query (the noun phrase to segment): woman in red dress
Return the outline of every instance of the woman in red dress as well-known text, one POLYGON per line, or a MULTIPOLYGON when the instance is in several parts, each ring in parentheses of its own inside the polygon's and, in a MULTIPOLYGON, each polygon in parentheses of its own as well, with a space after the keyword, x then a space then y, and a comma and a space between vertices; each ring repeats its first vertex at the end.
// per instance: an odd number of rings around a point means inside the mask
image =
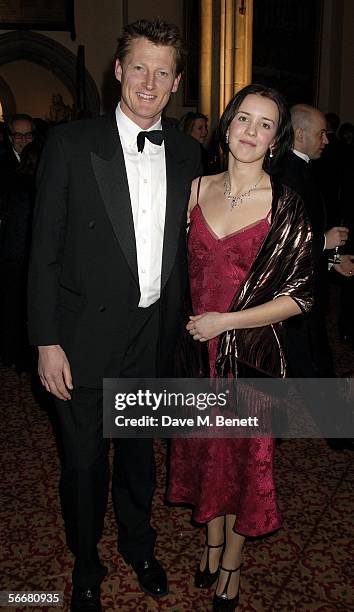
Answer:
MULTIPOLYGON (((210 376, 231 376, 236 370, 235 354, 269 375, 285 376, 286 368, 281 347, 279 322, 308 310, 311 305, 311 232, 300 198, 295 193, 271 180, 267 170, 270 158, 278 159, 292 143, 292 132, 289 112, 282 97, 273 89, 251 84, 238 93, 225 109, 220 125, 221 144, 228 153, 228 170, 220 174, 197 179, 193 182, 190 203, 190 226, 188 242, 190 283, 193 313, 186 328, 196 342, 208 342, 210 376)), ((266 534, 280 527, 281 523, 276 501, 272 467, 274 442, 271 438, 231 439, 187 439, 173 440, 171 451, 171 465, 168 499, 176 503, 188 503, 194 506, 194 520, 207 525, 206 545, 195 577, 196 587, 208 588, 217 581, 212 610, 234 610, 238 604, 242 546, 246 537, 266 534)))

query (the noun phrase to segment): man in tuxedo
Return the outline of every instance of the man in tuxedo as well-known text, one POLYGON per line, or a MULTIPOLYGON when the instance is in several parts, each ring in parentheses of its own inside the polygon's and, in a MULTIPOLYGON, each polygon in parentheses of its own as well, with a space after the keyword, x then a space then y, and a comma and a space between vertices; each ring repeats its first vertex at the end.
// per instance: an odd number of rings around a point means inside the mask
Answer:
POLYGON ((289 152, 281 176, 282 181, 301 195, 311 222, 313 233, 314 286, 315 298, 313 309, 306 317, 298 316, 284 323, 286 350, 290 375, 298 378, 334 376, 331 355, 326 331, 325 320, 327 272, 327 258, 324 251, 345 245, 348 235, 348 229, 341 226, 334 227, 326 231, 326 218, 322 195, 312 176, 309 161, 319 158, 328 142, 326 131, 326 117, 316 108, 302 103, 291 107, 291 115, 294 134, 294 143, 293 150, 289 152))
MULTIPOLYGON (((335 376, 327 333, 325 317, 327 302, 328 262, 326 251, 346 245, 348 235, 348 228, 341 226, 333 227, 326 232, 326 216, 322 194, 312 175, 309 166, 311 160, 319 159, 328 141, 326 131, 326 118, 317 108, 303 104, 291 107, 292 124, 294 131, 294 149, 289 152, 281 174, 282 182, 298 192, 303 199, 313 230, 314 303, 312 311, 306 316, 301 315, 284 322, 284 342, 289 374, 295 378, 312 378, 327 377, 331 378, 335 376)), ((333 398, 322 397, 317 385, 310 382, 304 387, 299 388, 301 394, 305 394, 308 408, 320 428, 332 431, 336 425, 324 404, 337 405, 337 398, 333 386, 333 398)), ((354 272, 354 265, 349 256, 344 256, 342 262, 333 266, 336 271, 344 276, 351 276, 354 272)), ((351 441, 327 438, 328 444, 335 449, 352 448, 351 441)))
MULTIPOLYGON (((199 144, 161 120, 162 111, 179 85, 184 53, 177 27, 162 22, 141 20, 127 26, 118 41, 115 75, 121 85, 121 99, 114 116, 59 126, 53 130, 43 153, 39 174, 38 196, 34 219, 33 242, 29 281, 29 321, 31 342, 39 347, 39 376, 45 388, 54 395, 64 448, 61 495, 68 545, 74 556, 72 610, 100 610, 100 584, 107 571, 99 560, 97 548, 102 532, 108 492, 108 441, 102 437, 102 377, 151 377, 171 375, 187 276, 186 241, 186 210, 192 181, 200 172, 199 144)), ((112 493, 119 534, 118 550, 136 573, 142 590, 156 598, 168 593, 166 573, 154 556, 155 532, 150 523, 151 505, 155 484, 155 471, 152 440, 121 439, 115 449, 112 484, 112 493)))

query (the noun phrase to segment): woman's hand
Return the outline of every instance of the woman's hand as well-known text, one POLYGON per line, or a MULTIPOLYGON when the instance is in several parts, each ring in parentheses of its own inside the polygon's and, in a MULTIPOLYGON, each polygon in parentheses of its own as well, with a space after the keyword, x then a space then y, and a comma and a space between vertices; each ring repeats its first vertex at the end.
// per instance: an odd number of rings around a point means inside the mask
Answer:
POLYGON ((285 295, 281 296, 257 306, 234 312, 219 313, 217 312, 207 312, 200 315, 190 316, 190 320, 186 327, 193 339, 203 342, 207 341, 229 330, 261 327, 283 321, 295 315, 301 314, 301 310, 298 304, 289 296, 285 295))
POLYGON ((200 342, 204 342, 217 336, 226 331, 225 313, 212 312, 208 312, 200 315, 190 316, 190 320, 186 327, 189 332, 192 336, 194 340, 199 340, 200 342))

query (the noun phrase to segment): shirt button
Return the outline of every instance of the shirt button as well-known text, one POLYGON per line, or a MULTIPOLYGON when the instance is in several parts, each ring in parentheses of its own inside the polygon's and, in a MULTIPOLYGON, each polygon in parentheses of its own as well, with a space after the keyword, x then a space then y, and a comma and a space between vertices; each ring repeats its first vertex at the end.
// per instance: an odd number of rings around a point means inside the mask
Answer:
POLYGON ((102 304, 102 305, 99 306, 99 310, 100 312, 104 312, 106 310, 106 306, 102 304))
POLYGON ((143 182, 144 182, 145 184, 149 181, 145 178, 143 182))
POLYGON ((96 224, 94 220, 91 220, 88 225, 89 228, 92 229, 94 228, 96 224))
POLYGON ((143 209, 142 212, 144 215, 146 213, 146 209, 143 209))
POLYGON ((146 273, 146 269, 145 268, 141 270, 144 275, 146 273))

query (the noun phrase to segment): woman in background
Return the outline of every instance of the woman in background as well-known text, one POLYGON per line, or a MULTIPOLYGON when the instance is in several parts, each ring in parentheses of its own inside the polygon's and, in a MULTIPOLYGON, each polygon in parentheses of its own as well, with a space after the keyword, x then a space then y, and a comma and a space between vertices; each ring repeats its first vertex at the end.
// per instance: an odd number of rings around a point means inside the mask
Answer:
POLYGON ((208 120, 207 116, 201 113, 195 112, 189 112, 182 118, 181 124, 183 127, 183 131, 191 136, 196 140, 202 145, 205 146, 208 133, 208 120))
POLYGON ((206 146, 206 142, 208 134, 208 119, 206 115, 196 112, 189 112, 181 119, 179 126, 184 132, 198 141, 201 147, 201 154, 203 170, 204 175, 210 174, 209 169, 210 163, 209 154, 206 146))

